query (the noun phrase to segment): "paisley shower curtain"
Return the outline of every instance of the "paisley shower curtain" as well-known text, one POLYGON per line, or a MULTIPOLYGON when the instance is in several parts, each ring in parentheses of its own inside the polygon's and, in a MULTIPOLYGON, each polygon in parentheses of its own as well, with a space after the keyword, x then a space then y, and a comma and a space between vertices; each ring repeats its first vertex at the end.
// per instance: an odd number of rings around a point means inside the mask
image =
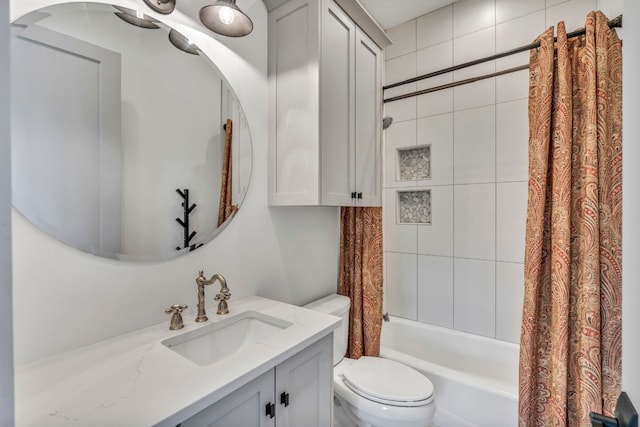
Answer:
POLYGON ((520 426, 590 426, 589 411, 612 415, 621 389, 621 271, 622 185, 621 44, 615 32, 608 27, 608 19, 600 12, 591 12, 586 19, 586 35, 567 39, 563 21, 558 24, 556 44, 551 27, 538 38, 542 46, 530 52, 529 133, 529 179, 525 263, 525 289, 520 357, 520 426))
POLYGON ((232 205, 232 137, 233 133, 232 128, 232 119, 227 119, 225 126, 225 141, 223 157, 222 172, 221 187, 218 217, 218 226, 225 222, 237 209, 237 205, 232 205))
POLYGON ((339 276, 338 294, 350 297, 351 301, 347 357, 356 359, 362 356, 378 356, 380 349, 380 337, 382 325, 382 315, 383 255, 382 244, 382 207, 342 207, 340 213, 341 219, 339 276))

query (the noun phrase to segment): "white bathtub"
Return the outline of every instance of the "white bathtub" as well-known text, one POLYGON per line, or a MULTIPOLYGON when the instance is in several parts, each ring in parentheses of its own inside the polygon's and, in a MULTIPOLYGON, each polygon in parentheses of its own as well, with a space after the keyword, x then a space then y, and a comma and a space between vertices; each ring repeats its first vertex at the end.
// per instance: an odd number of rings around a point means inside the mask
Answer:
POLYGON ((395 360, 410 366, 426 375, 434 385, 437 407, 433 427, 517 427, 518 371, 519 345, 514 344, 390 316, 390 321, 383 323, 381 343, 381 357, 395 360))

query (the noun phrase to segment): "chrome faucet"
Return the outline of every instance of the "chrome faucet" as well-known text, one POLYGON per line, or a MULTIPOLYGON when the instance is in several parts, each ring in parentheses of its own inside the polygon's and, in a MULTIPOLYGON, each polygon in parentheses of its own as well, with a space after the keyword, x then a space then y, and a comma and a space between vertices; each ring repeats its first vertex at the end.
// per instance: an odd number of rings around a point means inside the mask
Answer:
POLYGON ((220 274, 214 274, 211 278, 207 280, 204 275, 203 271, 199 271, 199 273, 195 280, 198 287, 198 298, 196 322, 204 322, 208 320, 205 309, 205 294, 204 287, 207 285, 213 284, 216 280, 220 282, 221 287, 220 292, 216 295, 215 300, 219 301, 217 309, 217 315, 229 314, 228 305, 227 300, 230 298, 231 294, 227 286, 226 279, 220 274))

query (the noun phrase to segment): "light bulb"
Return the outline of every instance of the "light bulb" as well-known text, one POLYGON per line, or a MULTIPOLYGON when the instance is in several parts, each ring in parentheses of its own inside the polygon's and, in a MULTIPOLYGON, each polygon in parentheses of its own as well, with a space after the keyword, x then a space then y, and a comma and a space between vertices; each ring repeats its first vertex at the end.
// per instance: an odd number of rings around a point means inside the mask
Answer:
POLYGON ((227 25, 233 24, 235 17, 234 11, 229 7, 227 6, 222 6, 219 11, 219 17, 221 22, 227 25))

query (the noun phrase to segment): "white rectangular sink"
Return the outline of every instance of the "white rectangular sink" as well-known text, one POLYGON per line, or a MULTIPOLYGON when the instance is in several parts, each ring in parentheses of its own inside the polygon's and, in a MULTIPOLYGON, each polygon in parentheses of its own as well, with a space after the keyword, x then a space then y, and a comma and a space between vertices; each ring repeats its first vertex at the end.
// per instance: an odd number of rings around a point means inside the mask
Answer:
POLYGON ((254 311, 246 311, 228 318, 162 341, 163 345, 200 366, 207 366, 248 347, 259 342, 266 342, 269 337, 293 325, 292 323, 254 311))

